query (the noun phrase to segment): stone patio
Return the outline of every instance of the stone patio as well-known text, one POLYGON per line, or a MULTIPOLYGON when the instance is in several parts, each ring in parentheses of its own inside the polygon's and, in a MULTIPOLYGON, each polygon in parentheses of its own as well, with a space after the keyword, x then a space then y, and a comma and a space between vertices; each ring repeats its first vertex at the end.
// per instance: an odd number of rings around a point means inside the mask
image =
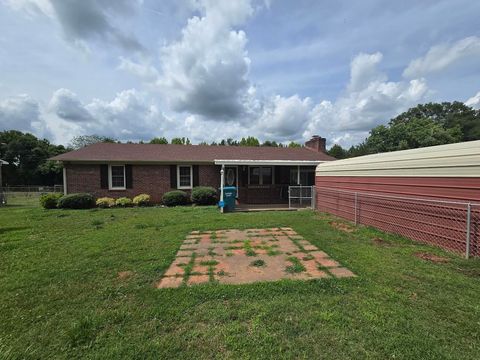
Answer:
POLYGON ((202 232, 194 231, 188 235, 177 254, 176 258, 157 285, 158 288, 167 288, 178 287, 183 284, 192 285, 213 282, 224 284, 242 284, 260 281, 276 281, 282 279, 298 279, 303 280, 336 277, 341 278, 355 276, 350 270, 344 267, 299 235, 292 228, 276 228, 238 230, 234 229, 202 232))

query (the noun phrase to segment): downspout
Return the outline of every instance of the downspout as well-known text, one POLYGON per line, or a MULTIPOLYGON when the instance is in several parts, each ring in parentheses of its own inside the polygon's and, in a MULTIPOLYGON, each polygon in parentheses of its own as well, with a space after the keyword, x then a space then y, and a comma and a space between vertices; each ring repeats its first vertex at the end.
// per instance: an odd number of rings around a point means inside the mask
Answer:
POLYGON ((65 164, 63 166, 63 185, 64 195, 67 195, 67 174, 65 164))
MULTIPOLYGON (((225 165, 222 165, 220 173, 221 174, 221 178, 220 191, 221 191, 220 196, 220 201, 223 205, 224 198, 224 175, 225 165)), ((220 209, 221 213, 225 212, 224 211, 224 206, 222 206, 220 209)))

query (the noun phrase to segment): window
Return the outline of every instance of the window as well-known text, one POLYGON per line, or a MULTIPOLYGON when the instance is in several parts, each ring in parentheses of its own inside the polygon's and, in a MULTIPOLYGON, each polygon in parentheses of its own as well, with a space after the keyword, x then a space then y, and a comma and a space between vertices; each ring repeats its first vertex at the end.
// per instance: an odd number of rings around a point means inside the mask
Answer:
POLYGON ((180 166, 177 166, 177 188, 180 189, 191 189, 192 187, 193 180, 192 175, 192 166, 188 165, 184 166, 184 165, 180 166))
POLYGON ((315 181, 315 170, 310 168, 300 168, 300 180, 298 177, 298 167, 296 168, 291 168, 290 171, 290 184, 293 185, 297 185, 310 186, 314 185, 315 181))
POLYGON ((124 190, 126 189, 125 178, 125 166, 123 165, 110 165, 109 168, 109 189, 112 190, 124 190))
POLYGON ((273 184, 273 168, 271 167, 249 167, 249 185, 266 185, 273 184))

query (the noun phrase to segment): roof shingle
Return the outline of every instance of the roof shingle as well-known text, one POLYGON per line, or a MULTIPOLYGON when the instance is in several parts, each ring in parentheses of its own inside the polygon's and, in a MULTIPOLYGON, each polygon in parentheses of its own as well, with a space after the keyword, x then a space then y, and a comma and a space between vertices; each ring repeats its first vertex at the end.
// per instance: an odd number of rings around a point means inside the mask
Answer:
POLYGON ((307 148, 287 148, 265 147, 224 146, 159 144, 129 144, 107 143, 98 143, 53 157, 49 160, 64 161, 98 162, 103 161, 148 162, 214 162, 214 160, 274 160, 297 161, 326 161, 335 160, 334 158, 324 153, 311 150, 307 148))

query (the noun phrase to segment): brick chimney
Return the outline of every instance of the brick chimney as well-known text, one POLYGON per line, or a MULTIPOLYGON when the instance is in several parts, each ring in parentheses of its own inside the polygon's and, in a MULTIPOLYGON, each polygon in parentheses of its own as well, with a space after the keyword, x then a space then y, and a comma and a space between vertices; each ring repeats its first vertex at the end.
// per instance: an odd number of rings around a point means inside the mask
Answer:
POLYGON ((326 153, 326 139, 321 137, 318 135, 313 135, 312 138, 305 143, 305 147, 311 150, 318 152, 326 153))

